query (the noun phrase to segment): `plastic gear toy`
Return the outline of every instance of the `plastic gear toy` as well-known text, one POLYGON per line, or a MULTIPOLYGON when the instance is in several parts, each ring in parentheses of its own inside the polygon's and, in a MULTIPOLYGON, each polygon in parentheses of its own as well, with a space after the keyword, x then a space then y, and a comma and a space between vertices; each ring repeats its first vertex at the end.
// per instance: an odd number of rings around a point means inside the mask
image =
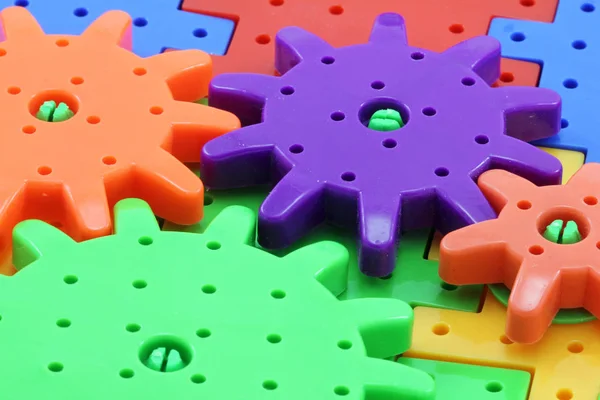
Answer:
POLYGON ((126 399, 132 396, 152 400, 175 398, 184 400, 203 399, 402 399, 434 400, 434 382, 428 373, 375 357, 387 358, 410 348, 413 310, 404 302, 389 299, 339 300, 334 297, 345 290, 348 254, 344 247, 334 242, 319 242, 280 258, 254 247, 255 216, 249 209, 237 206, 226 208, 211 224, 205 233, 161 232, 150 208, 141 199, 120 200, 115 209, 116 234, 78 243, 50 225, 36 220, 23 221, 14 229, 15 263, 20 270, 15 276, 0 276, 1 348, 4 372, 14 377, 2 383, 5 397, 27 400, 43 398, 49 393, 64 400, 126 399))
POLYGON ((33 217, 61 225, 77 241, 111 233, 110 209, 117 200, 127 197, 141 197, 148 201, 159 216, 187 224, 197 222, 202 216, 203 187, 201 181, 181 163, 199 161, 200 151, 205 141, 240 126, 237 118, 229 113, 190 102, 207 94, 211 70, 210 56, 200 51, 194 50, 168 53, 143 59, 127 50, 131 45, 131 21, 128 15, 119 11, 108 12, 93 22, 81 36, 46 35, 28 11, 20 6, 3 9, 0 15, 4 42, 0 43, 0 86, 3 91, 0 102, 3 111, 0 168, 4 173, 0 194, 0 253, 6 261, 10 245, 10 233, 15 223, 33 217))
POLYGON ((361 270, 372 276, 385 276, 393 272, 396 256, 396 244, 400 231, 433 226, 444 232, 496 216, 473 180, 483 171, 492 167, 510 170, 539 184, 559 183, 562 167, 556 158, 524 142, 553 135, 560 127, 560 97, 550 90, 528 87, 490 88, 499 74, 500 48, 494 38, 480 37, 465 41, 440 54, 407 46, 403 19, 400 15, 388 13, 376 18, 368 44, 334 49, 319 38, 297 27, 284 28, 277 36, 277 67, 282 77, 251 74, 228 74, 217 76, 211 83, 209 94, 210 105, 236 113, 246 126, 207 143, 203 150, 203 180, 210 188, 231 188, 279 181, 259 210, 259 243, 268 249, 288 246, 325 219, 354 229, 359 224, 361 270), (402 127, 393 131, 368 129, 368 121, 380 110, 397 110, 402 118, 402 127))
POLYGON ((600 244, 600 211, 597 194, 600 183, 600 164, 586 164, 563 186, 538 187, 522 178, 500 170, 488 171, 479 178, 479 185, 492 205, 499 213, 498 219, 487 221, 458 230, 448 235, 441 241, 439 272, 441 278, 452 284, 482 284, 503 283, 512 290, 508 303, 506 334, 513 342, 532 343, 539 341, 557 313, 561 309, 585 308, 596 317, 600 317, 600 298, 596 295, 600 289, 600 264, 597 260, 600 244))

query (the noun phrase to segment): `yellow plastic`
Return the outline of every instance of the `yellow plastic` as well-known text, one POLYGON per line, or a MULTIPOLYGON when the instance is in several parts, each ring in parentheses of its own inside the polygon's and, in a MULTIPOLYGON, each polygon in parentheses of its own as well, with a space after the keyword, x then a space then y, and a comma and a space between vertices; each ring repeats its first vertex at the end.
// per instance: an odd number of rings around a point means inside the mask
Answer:
POLYGON ((504 334, 506 314, 506 308, 490 293, 486 297, 482 313, 471 313, 420 307, 415 308, 415 322, 412 347, 404 356, 517 369, 529 371, 533 376, 532 384, 529 400, 595 400, 600 393, 600 321, 597 320, 577 325, 552 325, 541 341, 534 345, 522 345, 509 342, 504 334))

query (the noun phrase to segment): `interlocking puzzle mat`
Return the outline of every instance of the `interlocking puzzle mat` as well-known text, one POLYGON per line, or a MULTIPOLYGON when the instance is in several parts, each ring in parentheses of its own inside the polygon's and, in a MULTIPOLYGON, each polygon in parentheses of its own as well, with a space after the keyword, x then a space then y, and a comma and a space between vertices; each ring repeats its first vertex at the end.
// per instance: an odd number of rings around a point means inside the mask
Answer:
MULTIPOLYGON (((351 230, 320 224, 285 248, 266 250, 254 239, 254 217, 274 186, 204 192, 203 185, 181 162, 197 162, 205 141, 237 127, 238 120, 211 108, 189 103, 207 95, 210 76, 229 72, 281 75, 279 83, 300 73, 289 69, 324 43, 329 45, 320 66, 329 69, 326 85, 345 80, 345 98, 359 82, 338 73, 346 58, 336 48, 382 39, 370 29, 381 13, 399 13, 406 25, 394 43, 385 37, 371 58, 393 59, 404 39, 427 61, 461 42, 488 33, 502 44, 500 70, 493 71, 470 58, 477 76, 465 75, 457 79, 465 91, 489 86, 538 86, 556 91, 563 98, 560 109, 536 116, 549 119, 560 133, 534 143, 562 161, 564 181, 586 162, 597 162, 595 72, 598 0, 423 1, 211 0, 119 0, 97 1, 0 0, 0 8, 16 5, 31 12, 38 22, 12 10, 0 14, 5 41, 0 46, 0 63, 4 84, 4 128, 4 192, 1 247, 2 272, 16 276, 1 278, 0 324, 6 369, 3 392, 8 398, 35 399, 53 394, 65 400, 87 398, 129 398, 133 392, 150 399, 205 397, 232 400, 295 398, 383 400, 407 399, 454 400, 600 400, 600 324, 582 309, 562 309, 539 342, 528 345, 513 342, 505 332, 510 290, 502 284, 457 286, 441 281, 438 272, 439 235, 431 225, 404 233, 400 245, 389 247, 398 257, 381 276, 366 276, 359 269, 360 248, 351 230), (142 197, 165 222, 161 233, 146 203, 125 197, 142 197), (16 223, 14 267, 9 263, 10 231, 16 223), (240 280, 231 279, 231 267, 253 265, 240 280), (187 49, 203 50, 212 55, 214 67, 203 53, 175 52, 187 49), (117 234, 79 244, 74 241, 107 235, 114 226, 117 234), (287 56, 275 53, 276 43, 286 43, 287 56), (22 219, 41 218, 73 237, 42 223, 22 219), (222 319, 222 307, 237 318, 222 319), (110 13, 91 24, 110 9, 130 14, 110 13), (233 287, 236 296, 221 296, 233 287), (116 223, 111 221, 117 203, 116 223)), ((297 107, 270 109, 269 118, 291 118, 282 131, 311 120, 329 94, 316 89, 299 117, 297 107)), ((476 39, 467 47, 484 58, 501 56, 489 39, 476 39)), ((471 132, 470 111, 455 111, 445 126, 461 125, 471 132)), ((395 69, 408 83, 394 90, 393 97, 415 92, 409 70, 395 69)), ((245 81, 222 77, 213 88, 246 90, 245 81)), ((387 93, 389 80, 368 75, 369 90, 387 93)), ((325 108, 331 124, 349 123, 345 110, 325 108)), ((372 126, 384 131, 399 121, 394 114, 383 114, 372 126)), ((304 87, 294 80, 278 88, 288 101, 304 87)), ((431 85, 435 99, 453 79, 440 75, 431 85)), ((258 122, 255 100, 238 116, 258 122)), ((380 143, 385 152, 403 142, 392 135, 380 143)), ((473 143, 483 146, 488 133, 478 132, 473 143)), ((264 77, 253 93, 271 89, 264 77)), ((564 224, 555 237, 564 241, 564 224)), ((401 120, 408 128, 417 120, 401 120)), ((452 143, 440 147, 451 152, 452 143)))

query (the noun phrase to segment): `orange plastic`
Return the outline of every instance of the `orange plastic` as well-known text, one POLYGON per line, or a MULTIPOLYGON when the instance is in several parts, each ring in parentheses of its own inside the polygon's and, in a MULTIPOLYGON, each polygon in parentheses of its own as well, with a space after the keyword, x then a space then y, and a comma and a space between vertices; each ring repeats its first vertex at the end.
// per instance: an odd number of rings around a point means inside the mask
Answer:
POLYGON ((441 241, 439 272, 441 278, 451 284, 503 283, 512 290, 507 311, 506 334, 513 342, 532 343, 540 340, 560 308, 585 308, 595 316, 600 318, 600 219, 600 206, 598 200, 600 185, 600 164, 590 163, 585 165, 564 185, 538 187, 526 180, 502 170, 491 170, 481 175, 478 184, 490 203, 499 214, 498 219, 482 222, 450 233, 441 241), (542 235, 548 225, 556 219, 576 222, 583 240, 573 244, 558 244, 545 239, 542 235))
POLYGON ((190 102, 206 95, 211 74, 211 59, 203 52, 194 50, 169 53, 143 59, 127 50, 131 45, 131 21, 128 15, 119 11, 108 12, 99 18, 80 36, 45 35, 31 14, 23 7, 10 7, 0 13, 1 30, 4 42, 0 43, 0 107, 2 111, 0 144, 2 180, 0 187, 0 267, 6 274, 12 227, 21 220, 33 218, 41 219, 59 226, 77 241, 111 233, 111 209, 118 200, 128 197, 138 197, 147 201, 159 216, 186 224, 196 223, 202 216, 203 187, 201 181, 181 162, 198 162, 202 145, 212 138, 239 127, 239 120, 232 114, 190 102), (38 107, 47 100, 66 103, 76 115, 64 122, 45 122, 34 117, 38 107))
MULTIPOLYGON (((215 74, 231 72, 254 72, 264 74, 274 74, 274 39, 277 32, 288 25, 299 26, 319 36, 332 45, 338 47, 367 42, 372 22, 382 12, 396 12, 404 16, 408 29, 408 37, 410 45, 441 51, 463 40, 487 33, 489 24, 493 16, 552 22, 558 0, 370 0, 341 0, 330 2, 319 0, 184 0, 182 6, 183 10, 227 18, 236 21, 235 33, 225 56, 214 56, 215 74)), ((498 81, 499 86, 514 85, 536 85, 539 73, 539 66, 521 61, 508 61, 504 72, 507 79, 498 81)))

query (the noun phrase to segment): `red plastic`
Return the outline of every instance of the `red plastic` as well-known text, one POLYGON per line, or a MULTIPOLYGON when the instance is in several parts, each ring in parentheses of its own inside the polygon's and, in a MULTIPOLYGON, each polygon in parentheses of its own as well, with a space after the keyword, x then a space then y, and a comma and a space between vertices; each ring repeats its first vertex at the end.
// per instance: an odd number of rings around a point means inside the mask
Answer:
MULTIPOLYGON (((336 47, 366 42, 370 31, 370 22, 383 12, 395 12, 403 15, 407 24, 410 45, 441 51, 459 42, 472 37, 486 34, 490 21, 495 16, 552 22, 558 0, 370 0, 341 0, 337 2, 326 2, 319 0, 184 0, 182 6, 184 10, 232 19, 238 23, 226 56, 214 56, 215 74, 230 72, 253 72, 267 74, 274 74, 274 36, 281 28, 292 25, 304 28, 336 47)), ((539 66, 519 61, 508 61, 504 72, 512 73, 513 79, 507 82, 499 81, 499 85, 536 85, 539 73, 539 66)))

